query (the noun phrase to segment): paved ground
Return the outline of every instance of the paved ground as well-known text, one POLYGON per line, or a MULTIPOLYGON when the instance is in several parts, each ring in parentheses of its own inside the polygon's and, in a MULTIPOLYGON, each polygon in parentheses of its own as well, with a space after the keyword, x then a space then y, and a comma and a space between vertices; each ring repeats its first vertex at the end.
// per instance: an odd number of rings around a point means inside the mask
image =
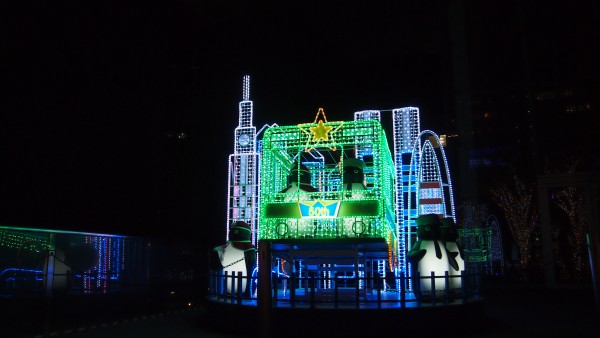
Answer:
POLYGON ((600 309, 596 308, 594 294, 592 288, 566 288, 550 291, 531 285, 505 285, 499 284, 487 287, 484 305, 485 315, 483 321, 474 326, 475 330, 469 337, 484 337, 488 338, 505 337, 600 337, 600 309))
POLYGON ((251 314, 246 314, 249 319, 245 326, 235 317, 246 315, 242 312, 229 309, 224 313, 211 312, 212 307, 198 300, 190 299, 184 295, 158 295, 153 299, 146 297, 80 299, 66 303, 54 303, 48 316, 44 316, 44 306, 34 303, 0 300, 2 309, 0 338, 63 337, 77 338, 164 337, 192 338, 196 337, 249 338, 260 336, 260 332, 268 332, 272 338, 279 336, 292 337, 348 337, 381 336, 383 331, 398 327, 404 336, 447 336, 495 338, 504 337, 596 337, 600 335, 600 311, 596 310, 593 292, 587 288, 571 288, 547 291, 534 285, 495 284, 486 286, 483 303, 460 313, 453 313, 450 320, 441 320, 448 312, 431 312, 424 316, 412 316, 406 313, 399 313, 382 316, 375 313, 361 313, 359 317, 349 312, 306 312, 301 314, 288 312, 273 314, 271 330, 265 330, 258 318, 251 314), (369 317, 382 319, 374 324, 369 317))
MULTIPOLYGON (((280 336, 284 331, 286 337, 366 337, 380 335, 379 331, 396 327, 403 336, 434 337, 475 337, 488 338, 513 337, 600 337, 600 313, 595 309, 593 295, 588 290, 574 289, 550 292, 540 291, 527 287, 504 287, 499 286, 489 290, 481 305, 470 308, 458 308, 447 311, 427 311, 418 315, 413 315, 397 312, 373 315, 374 319, 364 314, 356 316, 351 313, 338 312, 334 315, 329 315, 325 312, 317 312, 313 317, 309 314, 294 317, 290 326, 280 317, 275 317, 271 337, 280 336)), ((222 331, 231 334, 240 334, 235 326, 222 331)))

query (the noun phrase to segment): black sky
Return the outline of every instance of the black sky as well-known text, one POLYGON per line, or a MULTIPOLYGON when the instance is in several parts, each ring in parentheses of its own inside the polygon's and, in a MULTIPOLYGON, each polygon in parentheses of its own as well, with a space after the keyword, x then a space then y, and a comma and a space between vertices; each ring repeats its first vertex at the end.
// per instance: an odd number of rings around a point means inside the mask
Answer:
MULTIPOLYGON (((450 38, 449 9, 446 1, 370 1, 354 5, 344 1, 277 2, 172 0, 161 2, 101 1, 29 2, 8 13, 8 62, 4 65, 8 89, 0 122, 3 170, 1 192, 0 224, 134 234, 159 233, 167 224, 180 224, 170 229, 179 236, 224 222, 226 167, 241 98, 243 75, 250 74, 256 126, 273 123, 288 124, 312 121, 319 107, 324 108, 330 120, 351 119, 354 111, 420 106, 423 128, 443 131, 453 129, 451 84, 459 76, 468 77, 478 85, 519 87, 523 77, 521 38, 524 28, 518 21, 516 1, 465 1, 465 46, 469 51, 471 75, 454 73, 450 56, 460 46, 450 38), (204 205, 201 199, 206 192, 216 199, 204 205), (207 210, 222 210, 207 215, 207 210)), ((535 11, 533 5, 524 8, 526 13, 537 13, 538 21, 527 22, 530 30, 543 35, 544 27, 555 27, 550 32, 566 34, 575 51, 584 45, 573 32, 594 30, 589 24, 597 13, 597 7, 584 0, 583 10, 572 4, 565 7, 545 5, 544 11, 535 11), (559 29, 552 25, 564 11, 569 29, 559 29), (585 20, 572 19, 581 14, 585 20)), ((548 39, 541 39, 555 59, 566 55, 548 39)))

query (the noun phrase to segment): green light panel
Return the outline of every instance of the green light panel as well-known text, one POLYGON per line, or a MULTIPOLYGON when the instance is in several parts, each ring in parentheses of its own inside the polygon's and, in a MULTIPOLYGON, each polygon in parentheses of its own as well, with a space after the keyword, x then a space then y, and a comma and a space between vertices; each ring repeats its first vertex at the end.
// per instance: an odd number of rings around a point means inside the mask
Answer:
POLYGON ((307 131, 312 127, 318 127, 317 123, 294 126, 276 126, 266 129, 262 141, 260 225, 258 239, 300 238, 347 238, 354 237, 377 238, 394 239, 397 232, 395 227, 395 168, 384 131, 378 120, 358 120, 328 122, 324 125, 331 128, 326 140, 321 139, 314 143, 307 131), (356 158, 358 146, 372 148, 372 159, 361 158, 368 167, 364 170, 365 180, 368 184, 367 190, 347 190, 342 181, 341 169, 348 158, 356 158), (288 186, 288 175, 295 162, 305 165, 309 169, 311 177, 310 182, 317 191, 291 195, 281 192, 288 186), (315 202, 315 208, 324 208, 307 218, 299 206, 309 204, 315 202), (339 200, 339 207, 336 215, 332 217, 332 212, 324 209, 329 205, 333 205, 339 200))
MULTIPOLYGON (((0 228, 0 247, 7 247, 13 249, 21 249, 35 251, 37 252, 43 249, 47 249, 52 246, 51 239, 55 238, 49 234, 51 233, 43 232, 28 232, 17 230, 12 230, 9 228, 0 228)), ((20 229, 19 227, 14 229, 20 229)))

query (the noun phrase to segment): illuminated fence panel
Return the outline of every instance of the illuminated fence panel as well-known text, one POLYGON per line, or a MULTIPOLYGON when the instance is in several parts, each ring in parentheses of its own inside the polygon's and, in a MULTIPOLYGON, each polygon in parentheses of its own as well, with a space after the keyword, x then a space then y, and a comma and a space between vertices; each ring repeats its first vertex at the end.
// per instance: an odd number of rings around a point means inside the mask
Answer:
POLYGON ((41 295, 45 278, 51 281, 54 290, 63 294, 104 294, 144 288, 148 283, 149 254, 146 239, 106 234, 101 234, 55 230, 0 226, 0 297, 8 297, 41 295), (46 264, 52 259, 54 264, 46 264))
POLYGON ((114 281, 119 281, 121 272, 125 270, 126 265, 125 250, 126 241, 121 238, 104 237, 94 236, 86 236, 85 243, 94 248, 98 256, 98 263, 88 271, 84 271, 81 275, 84 289, 86 293, 95 292, 107 293, 109 289, 109 285, 114 281))
POLYGON ((20 231, 16 228, 10 228, 6 227, 4 228, 0 228, 0 247, 17 249, 22 250, 28 250, 39 251, 43 249, 47 249, 51 245, 49 233, 37 232, 26 232, 20 231))

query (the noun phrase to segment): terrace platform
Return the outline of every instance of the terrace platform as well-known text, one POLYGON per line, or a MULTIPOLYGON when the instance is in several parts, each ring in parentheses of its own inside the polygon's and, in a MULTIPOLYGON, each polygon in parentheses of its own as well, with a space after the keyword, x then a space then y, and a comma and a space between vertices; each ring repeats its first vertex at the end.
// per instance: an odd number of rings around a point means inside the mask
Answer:
MULTIPOLYGON (((449 276, 423 277, 431 279, 434 291, 428 294, 414 293, 410 287, 413 277, 397 276, 380 277, 373 268, 376 261, 387 261, 389 252, 385 239, 347 238, 343 239, 272 240, 259 243, 259 262, 267 267, 275 259, 285 259, 305 267, 316 266, 299 273, 283 276, 267 269, 257 276, 249 277, 247 283, 253 292, 244 296, 240 291, 228 294, 223 286, 228 278, 238 279, 234 284, 241 285, 240 277, 212 273, 207 300, 207 311, 213 324, 234 329, 245 328, 265 338, 285 331, 286 336, 297 337, 309 335, 338 337, 370 336, 386 326, 403 327, 400 331, 418 334, 426 322, 426 329, 433 332, 447 326, 457 330, 465 323, 464 318, 476 321, 483 313, 483 298, 480 294, 479 274, 461 276, 463 288, 458 290, 447 288, 449 276), (235 317, 237 322, 233 328, 226 322, 235 317), (263 283, 268 286, 262 289, 257 283, 263 283), (355 272, 350 279, 347 272, 355 272)), ((238 334, 247 334, 247 332, 234 332, 238 334)))

